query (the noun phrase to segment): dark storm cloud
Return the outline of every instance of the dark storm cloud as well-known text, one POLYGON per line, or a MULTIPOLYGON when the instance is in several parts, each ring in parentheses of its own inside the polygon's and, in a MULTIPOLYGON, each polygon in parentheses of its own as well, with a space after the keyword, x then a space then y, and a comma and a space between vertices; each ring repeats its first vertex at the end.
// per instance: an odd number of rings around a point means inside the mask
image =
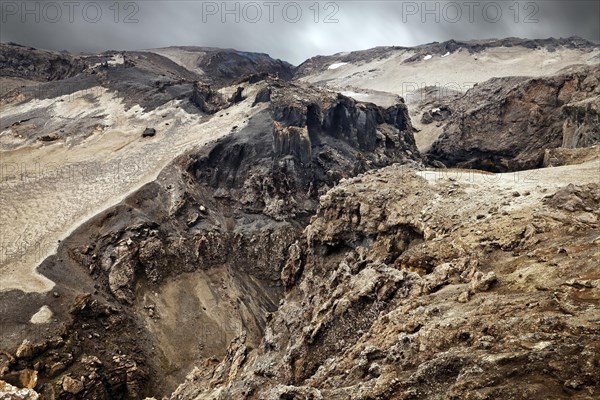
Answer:
POLYGON ((296 64, 314 55, 368 48, 380 45, 410 46, 434 41, 497 38, 512 36, 534 38, 580 36, 593 41, 600 41, 599 14, 600 2, 593 0, 563 1, 394 1, 350 1, 320 2, 258 1, 252 2, 188 1, 1 1, 1 41, 10 41, 41 48, 72 51, 132 50, 181 45, 227 47, 268 53, 296 64))

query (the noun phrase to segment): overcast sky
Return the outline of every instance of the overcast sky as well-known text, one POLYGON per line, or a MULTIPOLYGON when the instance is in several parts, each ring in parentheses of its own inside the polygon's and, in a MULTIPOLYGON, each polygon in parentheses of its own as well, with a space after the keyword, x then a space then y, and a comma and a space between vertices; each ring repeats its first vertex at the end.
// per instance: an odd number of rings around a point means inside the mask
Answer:
POLYGON ((600 0, 552 1, 405 1, 242 1, 238 2, 208 1, 9 1, 1 0, 0 35, 3 42, 9 41, 40 48, 72 51, 136 50, 177 45, 214 46, 266 53, 297 65, 309 57, 385 45, 411 46, 435 41, 514 37, 536 38, 579 36, 600 42, 599 20, 600 0))

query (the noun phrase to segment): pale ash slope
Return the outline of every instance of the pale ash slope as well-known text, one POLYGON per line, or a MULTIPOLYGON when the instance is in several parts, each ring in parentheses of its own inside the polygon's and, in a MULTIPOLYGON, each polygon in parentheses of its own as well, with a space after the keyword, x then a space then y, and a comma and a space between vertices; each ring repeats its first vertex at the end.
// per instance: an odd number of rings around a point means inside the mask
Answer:
POLYGON ((198 74, 205 83, 211 83, 219 85, 247 75, 265 73, 287 80, 292 78, 294 66, 284 61, 273 58, 266 54, 241 51, 233 49, 226 49, 206 47, 182 46, 174 46, 165 48, 153 49, 149 51, 164 57, 194 73, 198 74))
POLYGON ((3 121, 19 115, 38 114, 44 116, 37 121, 18 123, 4 128, 0 134, 0 140, 3 175, 0 184, 0 202, 3 211, 0 221, 2 228, 2 277, 0 291, 18 289, 27 292, 44 292, 52 289, 54 283, 34 271, 37 265, 55 251, 58 241, 86 220, 156 178, 158 174, 174 157, 193 146, 202 145, 230 133, 234 126, 242 127, 250 115, 259 111, 260 107, 251 108, 251 100, 240 103, 227 110, 222 117, 209 118, 196 114, 190 114, 179 106, 182 102, 175 100, 148 112, 137 106, 126 108, 122 99, 100 86, 57 98, 31 101, 16 105, 3 105, 1 110, 3 121), (51 134, 52 123, 89 120, 95 119, 95 126, 87 126, 88 132, 79 132, 72 140, 58 141, 49 144, 28 140, 28 136, 46 130, 51 134), (158 134, 151 138, 142 138, 141 134, 147 126, 156 128, 158 134), (75 139, 85 137, 80 143, 75 139))
POLYGON ((288 289, 282 305, 270 318, 260 349, 247 347, 243 334, 230 347, 228 355, 219 365, 200 364, 170 399, 175 400, 227 399, 494 399, 498 398, 557 399, 594 399, 600 392, 600 329, 600 278, 599 171, 600 159, 580 165, 494 175, 469 170, 436 170, 417 172, 395 166, 372 172, 343 182, 321 198, 319 211, 292 252, 281 276, 288 289))
MULTIPOLYGON (((418 53, 411 49, 390 50, 380 58, 345 63, 332 69, 328 68, 339 59, 344 59, 345 53, 328 57, 331 62, 305 76, 300 76, 301 80, 324 85, 335 89, 362 90, 367 94, 370 90, 403 96, 409 104, 419 100, 414 90, 430 86, 436 86, 464 92, 476 84, 495 77, 518 76, 544 76, 551 75, 568 66, 576 64, 598 64, 600 50, 559 48, 552 52, 544 48, 534 50, 518 46, 514 47, 492 47, 477 53, 471 53, 465 49, 459 49, 446 55, 435 54, 429 59, 423 57, 413 61, 407 61, 418 53)), ((372 101, 377 102, 377 97, 374 93, 372 101)))

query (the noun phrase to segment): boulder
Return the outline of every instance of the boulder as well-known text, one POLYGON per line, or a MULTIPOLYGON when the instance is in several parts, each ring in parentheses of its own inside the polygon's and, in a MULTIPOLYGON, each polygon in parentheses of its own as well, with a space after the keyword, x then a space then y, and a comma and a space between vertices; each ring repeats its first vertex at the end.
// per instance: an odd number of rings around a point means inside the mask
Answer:
POLYGON ((597 83, 600 78, 600 73, 597 68, 583 66, 570 69, 553 76, 538 78, 511 77, 495 78, 474 87, 452 106, 457 108, 448 119, 441 135, 433 144, 427 155, 430 160, 439 160, 449 167, 473 168, 496 172, 514 171, 542 167, 546 150, 562 147, 587 147, 600 142, 600 127, 598 113, 600 98, 600 87, 597 83))
POLYGON ((152 137, 156 135, 156 130, 153 128, 146 128, 143 133, 142 136, 143 137, 152 137))
POLYGON ((84 390, 84 383, 77 379, 75 379, 67 375, 63 378, 62 385, 63 390, 68 393, 76 395, 77 394, 78 394, 84 390))

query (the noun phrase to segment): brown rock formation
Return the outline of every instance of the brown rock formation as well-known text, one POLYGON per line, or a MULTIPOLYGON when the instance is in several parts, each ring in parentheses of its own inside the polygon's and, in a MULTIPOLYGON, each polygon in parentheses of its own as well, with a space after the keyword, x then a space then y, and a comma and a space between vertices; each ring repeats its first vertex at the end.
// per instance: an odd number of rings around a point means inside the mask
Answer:
POLYGON ((520 170, 541 167, 545 150, 560 147, 586 147, 597 143, 600 138, 598 119, 598 104, 600 97, 599 73, 596 67, 576 67, 549 78, 508 78, 494 79, 474 87, 454 105, 455 111, 445 128, 441 137, 433 144, 428 156, 449 166, 482 169, 495 172, 520 170))
MULTIPOLYGON (((260 349, 250 351, 243 346, 244 337, 234 344, 222 364, 197 368, 171 399, 280 399, 284 398, 323 399, 381 398, 392 399, 441 398, 481 399, 525 396, 532 399, 563 398, 592 398, 600 391, 599 331, 594 321, 598 318, 598 210, 600 191, 598 184, 568 185, 554 193, 547 189, 560 181, 557 171, 539 171, 537 182, 516 184, 511 174, 490 179, 491 175, 459 171, 422 173, 428 181, 405 169, 389 167, 344 182, 321 198, 319 211, 294 248, 284 278, 289 288, 281 306, 269 319, 260 349), (511 193, 516 186, 524 194, 516 198, 511 193)), ((593 181, 597 162, 582 170, 570 170, 584 181, 593 181)))

